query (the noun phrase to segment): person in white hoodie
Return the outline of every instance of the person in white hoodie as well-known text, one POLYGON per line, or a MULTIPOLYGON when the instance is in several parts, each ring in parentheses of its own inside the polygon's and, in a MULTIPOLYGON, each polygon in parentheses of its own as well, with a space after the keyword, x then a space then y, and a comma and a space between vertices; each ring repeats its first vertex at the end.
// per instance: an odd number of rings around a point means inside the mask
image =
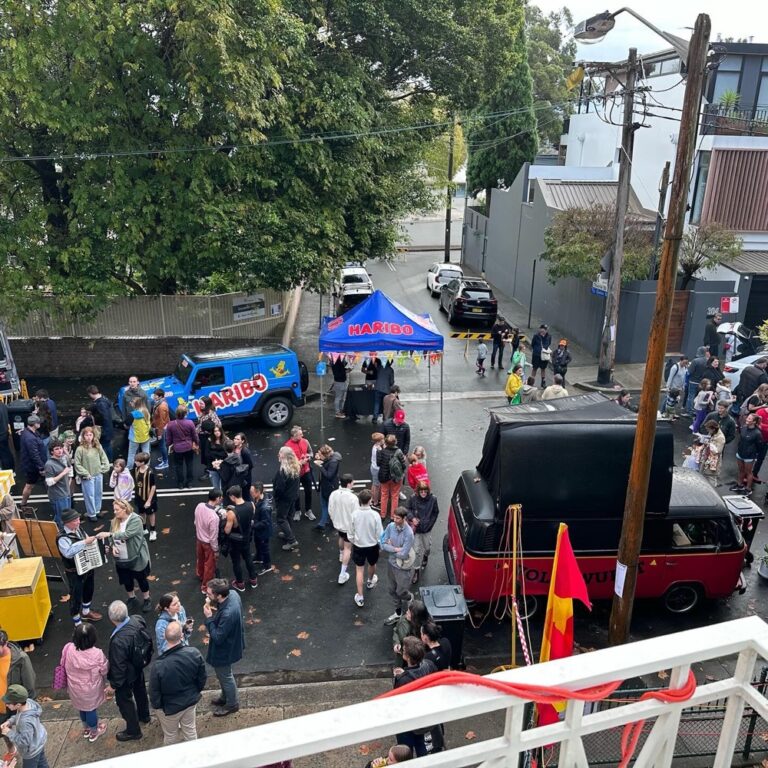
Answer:
POLYGON ((331 521, 339 536, 339 559, 341 566, 338 580, 338 584, 345 584, 349 579, 348 566, 351 555, 352 545, 348 537, 348 532, 352 524, 352 516, 359 506, 357 495, 351 490, 355 478, 347 472, 340 477, 340 487, 331 493, 328 502, 328 510, 331 521))
POLYGON ((377 583, 376 566, 380 555, 379 543, 383 530, 380 514, 370 506, 372 495, 369 490, 363 489, 357 496, 359 506, 352 516, 352 523, 347 535, 352 545, 352 558, 356 568, 356 585, 357 589, 354 600, 358 607, 364 607, 363 584, 366 562, 368 566, 368 577, 366 585, 368 589, 373 589, 377 583))

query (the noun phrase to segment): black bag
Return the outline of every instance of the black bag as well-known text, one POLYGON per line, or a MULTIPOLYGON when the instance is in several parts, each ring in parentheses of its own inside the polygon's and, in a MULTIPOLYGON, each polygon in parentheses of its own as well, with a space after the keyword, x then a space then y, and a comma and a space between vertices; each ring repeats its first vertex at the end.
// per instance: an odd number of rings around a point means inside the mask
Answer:
POLYGON ((134 665, 138 668, 146 668, 150 663, 152 659, 154 650, 154 645, 153 640, 145 625, 137 622, 137 630, 134 646, 134 665))
POLYGON ((230 549, 230 541, 228 536, 225 532, 226 516, 219 515, 219 524, 217 540, 219 548, 219 552, 221 556, 226 557, 229 555, 230 549))
POLYGON ((663 382, 665 383, 668 381, 672 368, 675 364, 674 358, 668 358, 666 361, 663 374, 663 382))

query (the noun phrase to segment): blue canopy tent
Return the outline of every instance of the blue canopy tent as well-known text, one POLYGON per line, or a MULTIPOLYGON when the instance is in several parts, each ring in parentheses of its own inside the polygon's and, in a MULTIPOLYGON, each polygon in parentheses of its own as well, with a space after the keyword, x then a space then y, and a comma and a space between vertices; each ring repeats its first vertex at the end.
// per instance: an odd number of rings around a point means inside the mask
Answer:
MULTIPOLYGON (((341 316, 324 318, 319 339, 319 350, 326 353, 343 354, 393 351, 416 351, 424 353, 443 351, 444 340, 430 316, 415 314, 391 299, 378 289, 370 297, 341 316)), ((440 424, 443 418, 443 359, 440 355, 440 424)))

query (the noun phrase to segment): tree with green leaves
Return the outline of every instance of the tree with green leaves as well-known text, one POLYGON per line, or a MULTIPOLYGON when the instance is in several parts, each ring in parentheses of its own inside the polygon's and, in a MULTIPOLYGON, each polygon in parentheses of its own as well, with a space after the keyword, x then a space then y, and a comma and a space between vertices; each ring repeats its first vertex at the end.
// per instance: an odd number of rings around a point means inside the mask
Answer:
POLYGON ((118 295, 250 289, 259 285, 287 288, 303 282, 309 289, 324 286, 344 260, 381 257, 393 251, 398 216, 431 204, 430 192, 419 170, 425 147, 448 127, 435 118, 435 109, 465 109, 509 66, 509 46, 521 24, 522 8, 512 0, 353 0, 339 4, 259 0, 123 0, 73 0, 67 2, 0 0, 0 139, 0 248, 4 255, 4 312, 24 312, 52 293, 65 313, 88 313, 118 295))
POLYGON ((681 288, 685 289, 689 282, 703 271, 713 268, 721 264, 727 265, 741 253, 743 241, 729 229, 717 223, 707 223, 700 226, 692 226, 687 229, 681 241, 678 257, 678 270, 683 276, 681 288))
MULTIPOLYGON (((548 263, 548 280, 554 284, 561 278, 570 277, 593 281, 600 272, 602 258, 613 247, 613 234, 615 222, 615 207, 608 205, 597 205, 590 208, 571 208, 555 213, 551 224, 545 232, 545 250, 540 257, 548 263)), ((647 278, 649 261, 653 252, 653 225, 629 213, 626 218, 624 240, 624 258, 621 275, 623 283, 647 278)))
POLYGON ((569 115, 571 110, 568 104, 572 97, 565 85, 566 78, 573 68, 573 63, 576 56, 576 44, 570 32, 573 26, 573 18, 567 7, 545 14, 535 5, 527 3, 525 7, 526 31, 528 50, 528 61, 532 76, 534 108, 537 116, 540 144, 559 144, 563 119, 569 115))
POLYGON ((470 120, 466 129, 468 149, 468 163, 467 170, 468 190, 475 194, 485 189, 486 212, 490 212, 492 189, 497 186, 504 187, 511 185, 524 163, 533 161, 538 147, 536 118, 532 106, 532 88, 531 75, 527 59, 524 33, 521 27, 515 45, 512 64, 494 89, 481 99, 478 113, 490 116, 481 120, 470 120))

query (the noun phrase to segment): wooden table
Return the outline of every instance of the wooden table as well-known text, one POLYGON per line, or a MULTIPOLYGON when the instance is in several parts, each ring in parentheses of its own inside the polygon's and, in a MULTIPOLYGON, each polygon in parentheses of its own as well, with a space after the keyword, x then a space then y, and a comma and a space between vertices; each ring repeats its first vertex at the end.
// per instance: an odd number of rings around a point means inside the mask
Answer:
POLYGON ((29 558, 12 559, 0 568, 0 624, 12 641, 42 640, 51 610, 51 603, 42 557, 27 557, 29 558))

